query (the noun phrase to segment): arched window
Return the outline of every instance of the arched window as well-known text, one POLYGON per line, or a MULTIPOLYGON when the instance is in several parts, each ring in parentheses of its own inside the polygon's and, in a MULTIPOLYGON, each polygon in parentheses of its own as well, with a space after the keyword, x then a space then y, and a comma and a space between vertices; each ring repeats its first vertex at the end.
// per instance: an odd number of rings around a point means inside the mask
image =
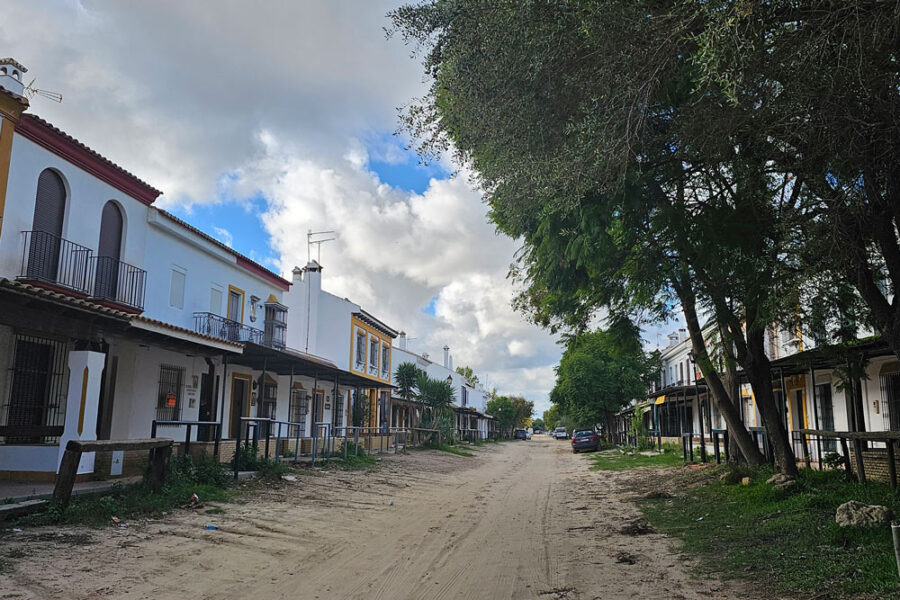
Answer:
POLYGON ((39 175, 31 235, 29 242, 29 255, 26 275, 30 278, 56 282, 60 259, 61 239, 65 210, 66 192, 64 183, 60 175, 52 169, 46 169, 39 175))
POLYGON ((114 201, 108 201, 104 206, 101 217, 101 224, 96 263, 96 274, 94 294, 97 297, 115 300, 118 288, 119 263, 122 240, 124 218, 119 207, 114 201))

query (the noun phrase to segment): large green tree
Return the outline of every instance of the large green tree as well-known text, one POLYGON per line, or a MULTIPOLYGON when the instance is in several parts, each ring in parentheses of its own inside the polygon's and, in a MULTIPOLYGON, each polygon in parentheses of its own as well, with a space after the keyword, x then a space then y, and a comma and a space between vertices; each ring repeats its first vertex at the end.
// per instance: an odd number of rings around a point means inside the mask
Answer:
MULTIPOLYGON (((739 135, 752 138, 762 154, 794 177, 794 185, 812 195, 816 203, 801 232, 806 242, 804 265, 815 283, 826 270, 843 282, 831 284, 832 296, 846 284, 853 286, 870 311, 869 315, 896 354, 900 355, 900 237, 900 117, 900 3, 895 1, 833 0, 717 0, 694 5, 696 50, 695 59, 705 88, 731 100, 718 118, 709 119, 705 133, 711 139, 727 140, 739 135)), ((854 311, 854 299, 845 297, 840 312, 854 311)), ((839 330, 848 320, 843 313, 834 320, 839 330)), ((811 302, 809 309, 814 314, 819 302, 811 302)))
MULTIPOLYGON (((713 313, 726 345, 737 348, 733 358, 750 376, 780 467, 789 473, 797 470, 769 381, 769 365, 763 346, 764 333, 779 309, 774 292, 793 210, 783 210, 785 219, 773 218, 772 198, 789 190, 784 175, 767 170, 765 159, 742 139, 734 139, 705 154, 693 143, 707 116, 721 109, 723 98, 706 96, 696 85, 696 67, 690 60, 697 48, 690 34, 695 15, 680 4, 623 1, 496 4, 438 1, 395 11, 395 22, 404 34, 426 46, 425 65, 434 82, 428 97, 407 112, 409 130, 424 140, 423 151, 441 149, 451 140, 461 160, 474 168, 500 230, 525 242, 517 274, 526 287, 519 304, 546 324, 556 315, 568 326, 583 326, 601 306, 624 312, 648 311, 652 318, 666 318, 676 299, 684 310, 697 360, 737 445, 752 463, 762 459, 742 425, 734 400, 713 369, 696 315, 698 306, 713 313)), ((781 206, 794 208, 794 196, 781 206)))
POLYGON ((658 375, 658 355, 647 356, 643 350, 636 330, 631 327, 625 336, 619 332, 599 330, 569 337, 566 349, 556 370, 557 378, 550 398, 570 419, 575 427, 590 427, 601 424, 609 429, 614 414, 631 403, 645 397, 648 381, 658 375))

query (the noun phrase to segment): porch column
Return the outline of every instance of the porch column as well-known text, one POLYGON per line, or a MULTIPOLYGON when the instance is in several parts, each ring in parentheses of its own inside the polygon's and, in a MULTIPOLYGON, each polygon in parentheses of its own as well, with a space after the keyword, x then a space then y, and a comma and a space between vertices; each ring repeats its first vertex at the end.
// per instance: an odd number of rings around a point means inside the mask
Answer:
MULTIPOLYGON (((68 353, 68 366, 69 370, 68 393, 66 401, 66 417, 63 435, 60 439, 57 469, 64 453, 66 444, 71 440, 88 441, 97 440, 96 431, 102 375, 106 354, 90 351, 73 351, 68 353)), ((95 453, 82 453, 76 474, 93 473, 95 453)))

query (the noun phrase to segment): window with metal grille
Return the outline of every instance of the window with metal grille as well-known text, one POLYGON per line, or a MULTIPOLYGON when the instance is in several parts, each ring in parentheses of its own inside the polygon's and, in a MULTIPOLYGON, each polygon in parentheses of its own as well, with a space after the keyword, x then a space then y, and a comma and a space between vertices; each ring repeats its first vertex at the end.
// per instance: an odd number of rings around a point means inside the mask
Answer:
POLYGON ((269 418, 275 418, 276 414, 277 398, 277 384, 266 383, 263 387, 262 405, 259 414, 260 417, 269 418))
POLYGON ((1 424, 21 430, 22 435, 9 435, 4 438, 5 443, 58 443, 58 435, 50 435, 46 428, 64 426, 67 389, 65 374, 67 358, 67 348, 64 342, 20 334, 15 337, 13 355, 9 364, 9 394, 3 407, 1 424))
POLYGON ((345 400, 341 392, 337 391, 334 396, 333 402, 332 421, 333 427, 338 428, 343 427, 344 413, 344 406, 345 400))
POLYGON ((184 368, 161 364, 158 387, 158 397, 156 415, 156 420, 180 420, 182 405, 182 388, 184 377, 184 368))
MULTIPOLYGON (((295 389, 291 395, 289 406, 289 421, 295 423, 299 423, 300 434, 303 435, 306 429, 307 416, 309 412, 309 397, 306 391, 295 389)), ((292 429, 291 435, 297 435, 297 431, 292 429)))
MULTIPOLYGON (((834 431, 834 414, 830 383, 816 385, 816 400, 818 403, 818 410, 821 421, 821 429, 828 431, 834 431)), ((837 441, 834 439, 828 439, 823 441, 823 449, 827 452, 836 452, 837 448, 837 441)))
POLYGON ((900 373, 893 373, 880 376, 881 381, 883 410, 885 424, 888 425, 890 430, 895 431, 900 430, 900 373))

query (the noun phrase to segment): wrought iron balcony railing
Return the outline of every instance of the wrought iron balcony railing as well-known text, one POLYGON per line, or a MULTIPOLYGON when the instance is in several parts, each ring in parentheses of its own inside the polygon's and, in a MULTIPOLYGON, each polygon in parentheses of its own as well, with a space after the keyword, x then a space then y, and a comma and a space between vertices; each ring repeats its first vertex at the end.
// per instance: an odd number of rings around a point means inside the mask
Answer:
POLYGON ((208 312, 194 312, 194 329, 198 333, 234 342, 243 343, 251 342, 262 345, 265 337, 263 331, 208 312))
POLYGON ((21 274, 17 279, 41 282, 89 295, 89 272, 92 254, 92 250, 47 232, 37 230, 24 232, 24 242, 21 274))
POLYGON ((144 305, 147 273, 142 269, 111 257, 103 256, 96 256, 91 259, 91 267, 89 271, 92 277, 89 288, 93 297, 136 309, 142 312, 144 305))

